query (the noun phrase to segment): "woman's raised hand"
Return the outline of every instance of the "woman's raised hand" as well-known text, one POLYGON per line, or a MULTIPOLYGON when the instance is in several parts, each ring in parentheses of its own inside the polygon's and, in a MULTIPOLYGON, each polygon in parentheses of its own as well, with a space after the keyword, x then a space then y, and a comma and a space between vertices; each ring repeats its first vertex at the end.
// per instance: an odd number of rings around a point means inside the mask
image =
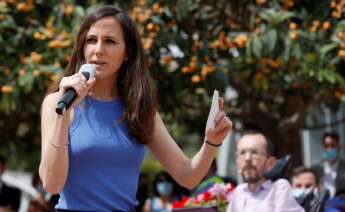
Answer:
POLYGON ((231 131, 232 127, 232 122, 228 116, 226 116, 226 114, 223 109, 224 107, 224 101, 222 97, 218 98, 219 107, 219 111, 217 112, 213 121, 214 121, 214 128, 207 128, 206 131, 206 135, 205 140, 207 140, 209 144, 210 143, 216 146, 221 145, 223 141, 226 137, 231 131))

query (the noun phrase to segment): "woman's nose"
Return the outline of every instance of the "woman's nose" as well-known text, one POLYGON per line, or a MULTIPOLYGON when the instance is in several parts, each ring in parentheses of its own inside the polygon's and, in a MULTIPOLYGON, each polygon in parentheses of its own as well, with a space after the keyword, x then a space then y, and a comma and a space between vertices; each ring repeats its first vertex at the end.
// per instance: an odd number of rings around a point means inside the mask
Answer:
POLYGON ((98 40, 95 46, 95 53, 98 54, 102 54, 103 52, 103 42, 100 40, 98 40))

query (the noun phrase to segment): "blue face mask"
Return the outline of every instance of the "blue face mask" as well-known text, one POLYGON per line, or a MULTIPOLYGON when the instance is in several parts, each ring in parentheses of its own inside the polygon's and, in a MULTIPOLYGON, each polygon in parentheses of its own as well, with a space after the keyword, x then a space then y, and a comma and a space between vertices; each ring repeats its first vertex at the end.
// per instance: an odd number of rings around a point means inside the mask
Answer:
POLYGON ((164 181, 162 182, 157 183, 156 188, 159 194, 159 195, 163 196, 167 196, 171 194, 173 187, 173 185, 169 182, 164 181))
POLYGON ((323 154, 323 158, 328 161, 332 161, 332 160, 336 159, 337 155, 337 149, 335 148, 331 148, 326 150, 325 151, 323 154))
POLYGON ((292 189, 292 193, 295 198, 305 198, 312 190, 312 188, 307 189, 299 188, 294 188, 296 189, 292 189))

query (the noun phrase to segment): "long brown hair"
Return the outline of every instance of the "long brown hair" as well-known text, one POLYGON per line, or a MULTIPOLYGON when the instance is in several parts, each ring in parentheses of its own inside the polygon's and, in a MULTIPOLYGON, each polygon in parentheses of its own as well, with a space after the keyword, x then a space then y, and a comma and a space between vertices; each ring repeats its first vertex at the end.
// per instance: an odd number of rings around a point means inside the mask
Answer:
MULTIPOLYGON (((119 78, 116 86, 119 90, 119 94, 124 105, 124 112, 123 117, 128 123, 129 134, 141 143, 147 144, 149 141, 153 131, 157 105, 156 91, 151 77, 144 64, 144 53, 139 33, 134 23, 128 15, 128 14, 117 7, 113 6, 104 6, 99 8, 85 18, 81 25, 79 32, 76 39, 76 43, 73 49, 71 59, 66 68, 62 76, 68 76, 72 75, 85 63, 84 52, 84 47, 87 33, 92 25, 99 20, 105 17, 113 17, 119 22, 121 26, 126 47, 126 55, 128 59, 124 61, 120 68, 119 78)), ((58 89, 59 82, 50 87, 49 92, 56 92, 58 89)))

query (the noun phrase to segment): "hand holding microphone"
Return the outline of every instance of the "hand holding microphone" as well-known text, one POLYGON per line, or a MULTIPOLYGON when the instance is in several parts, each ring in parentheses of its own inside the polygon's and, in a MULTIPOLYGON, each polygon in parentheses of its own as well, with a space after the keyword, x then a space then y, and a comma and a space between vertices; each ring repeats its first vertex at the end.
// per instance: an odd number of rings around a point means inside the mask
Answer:
POLYGON ((89 90, 95 82, 95 75, 96 69, 95 65, 91 64, 83 64, 80 69, 79 72, 71 76, 65 77, 61 80, 59 88, 63 94, 61 98, 58 102, 56 108, 56 113, 61 115, 70 108, 72 104, 76 105, 86 96, 89 90))

